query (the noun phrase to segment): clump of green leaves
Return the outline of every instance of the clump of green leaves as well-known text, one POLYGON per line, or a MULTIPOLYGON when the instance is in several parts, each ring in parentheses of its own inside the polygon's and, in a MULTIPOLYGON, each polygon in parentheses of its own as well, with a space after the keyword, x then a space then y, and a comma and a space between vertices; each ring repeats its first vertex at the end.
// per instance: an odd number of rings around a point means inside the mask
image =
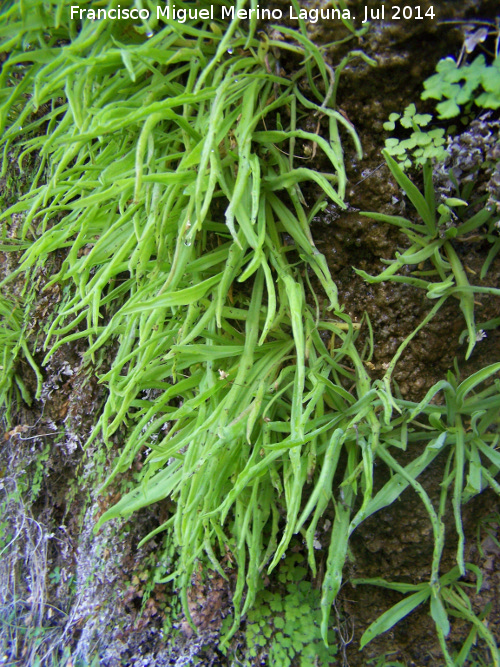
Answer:
MULTIPOLYGON (((230 548, 238 567, 233 632, 254 601, 261 569, 278 565, 294 533, 307 522, 310 560, 314 567, 313 532, 333 493, 329 488, 342 447, 353 449, 345 476, 358 475, 359 457, 353 425, 359 420, 358 402, 369 390, 368 378, 354 343, 356 329, 340 310, 336 289, 323 256, 316 250, 308 225, 324 201, 307 210, 301 188, 303 181, 314 181, 322 193, 343 208, 346 179, 338 125, 343 125, 361 151, 352 126, 333 108, 339 72, 351 57, 365 57, 354 51, 334 72, 307 37, 304 24, 298 32, 280 27, 284 40, 259 39, 240 30, 238 20, 219 26, 215 23, 155 24, 151 38, 129 25, 118 35, 111 23, 84 21, 76 33, 65 4, 59 15, 59 30, 67 29, 66 39, 38 43, 35 50, 20 53, 19 24, 28 25, 31 17, 16 16, 16 4, 10 15, 13 51, 2 71, 4 83, 22 58, 25 74, 24 89, 15 88, 16 104, 29 89, 25 105, 5 106, 5 146, 25 135, 24 153, 39 151, 47 167, 47 183, 38 184, 3 216, 26 211, 21 237, 34 240, 22 258, 19 271, 30 271, 56 249, 67 249, 65 261, 51 282, 74 283, 73 298, 64 302, 45 342, 49 357, 61 344, 84 338, 89 342, 88 359, 113 340, 118 350, 109 371, 100 378, 108 385, 108 399, 91 440, 100 434, 111 447, 113 434, 126 422, 131 430, 107 484, 127 468, 144 447, 151 448, 139 484, 101 518, 99 523, 134 511, 169 496, 177 502, 176 514, 155 533, 173 524, 181 559, 171 575, 179 586, 188 619, 187 591, 197 560, 204 551, 216 570, 225 577, 216 554, 230 548), (332 175, 293 164, 296 143, 314 142, 332 164, 332 175), (288 233, 300 258, 316 275, 325 293, 318 298, 283 246, 281 234, 288 233), (289 79, 275 74, 273 50, 277 48, 296 54, 302 63, 289 79), (302 115, 320 113, 328 118, 328 140, 299 128, 302 115), (46 133, 31 138, 29 133, 41 123, 32 114, 45 104, 46 133), (313 496, 301 514, 302 490, 309 477, 316 486, 313 496), (337 353, 329 354, 319 331, 343 341, 337 353), (358 370, 358 377, 340 361, 347 354, 358 370), (342 387, 354 381, 359 389, 355 397, 342 387), (298 84, 305 76, 309 83, 310 100, 298 84), (284 508, 286 527, 280 527, 278 507, 284 508), (336 407, 333 422, 326 405, 336 407), (307 292, 318 305, 307 305, 307 292)), ((329 610, 341 583, 352 489, 340 509, 328 572, 323 589, 323 631, 326 642, 329 610)))
POLYGON ((482 639, 488 646, 494 667, 500 666, 500 654, 493 634, 485 621, 491 605, 477 616, 474 611, 467 590, 474 587, 478 594, 482 583, 482 573, 476 565, 467 564, 466 568, 476 576, 476 585, 460 581, 461 573, 457 566, 439 579, 439 594, 427 583, 413 585, 405 583, 390 582, 380 579, 354 579, 353 584, 367 584, 410 594, 380 616, 364 633, 361 639, 361 648, 377 636, 393 627, 396 623, 422 604, 429 603, 431 616, 434 620, 447 667, 462 667, 469 658, 472 647, 476 644, 478 638, 482 639), (448 649, 445 639, 450 633, 449 616, 462 619, 472 627, 459 653, 453 656, 448 649))
MULTIPOLYGON (((421 99, 425 100, 430 98, 440 100, 436 107, 440 119, 448 119, 470 111, 473 103, 482 108, 494 110, 500 108, 500 59, 498 55, 489 66, 486 61, 485 56, 481 54, 469 64, 465 62, 460 63, 450 57, 440 60, 436 68, 436 73, 425 81, 421 99)), ((385 144, 386 152, 398 160, 404 170, 414 166, 423 166, 429 159, 440 163, 447 157, 445 129, 440 127, 428 128, 433 119, 432 114, 418 114, 414 102, 406 107, 402 116, 395 112, 390 114, 388 121, 384 123, 384 129, 390 132, 395 131, 398 121, 404 130, 412 130, 411 135, 403 139, 393 137, 387 138, 385 144)))
MULTIPOLYGON (((424 193, 420 192, 388 152, 384 151, 388 166, 399 185, 406 194, 421 218, 421 223, 403 217, 372 213, 361 214, 376 220, 397 226, 406 234, 411 243, 410 247, 402 253, 398 253, 395 260, 383 260, 389 267, 375 278, 360 270, 355 271, 369 282, 373 283, 389 280, 408 284, 425 289, 429 298, 439 300, 436 309, 451 295, 457 296, 467 325, 469 343, 466 355, 467 360, 481 336, 475 325, 474 314, 474 294, 482 293, 500 296, 500 290, 496 288, 470 285, 466 272, 453 244, 453 240, 483 227, 488 230, 484 237, 490 237, 500 217, 487 206, 479 207, 476 202, 469 207, 466 201, 451 197, 441 204, 437 204, 432 178, 432 167, 430 163, 423 165, 424 193), (433 267, 429 269, 421 268, 413 272, 413 277, 395 274, 404 267, 423 264, 428 261, 433 267)), ((494 256, 490 254, 485 261, 483 277, 494 256)), ((498 243, 492 247, 498 253, 498 243)))
POLYGON ((463 107, 469 106, 473 103, 482 108, 491 109, 498 109, 500 105, 500 57, 496 56, 491 65, 487 64, 484 54, 479 54, 470 64, 466 63, 459 64, 456 60, 450 57, 440 60, 436 68, 436 73, 424 82, 425 91, 421 94, 422 99, 428 99, 445 100, 439 102, 436 107, 441 119, 453 118, 459 115, 463 107))
POLYGON ((407 169, 414 165, 423 165, 429 160, 441 161, 446 157, 445 138, 445 130, 441 128, 436 128, 424 130, 432 120, 432 116, 428 114, 417 114, 416 107, 413 103, 406 107, 403 116, 398 113, 391 113, 388 120, 383 126, 386 131, 395 131, 397 120, 404 129, 413 129, 409 138, 401 140, 393 137, 385 140, 386 152, 390 155, 396 157, 401 164, 402 168, 407 169))
POLYGON ((369 506, 383 502, 385 506, 403 479, 418 493, 429 515, 434 535, 434 548, 430 580, 422 584, 391 583, 381 579, 357 580, 353 582, 381 586, 404 593, 412 593, 377 619, 365 632, 361 641, 362 646, 389 629, 422 603, 429 602, 432 617, 435 622, 446 663, 450 667, 463 664, 477 636, 485 640, 490 650, 494 665, 500 665, 500 655, 492 634, 482 622, 484 616, 478 617, 474 614, 471 603, 465 592, 469 584, 460 583, 459 578, 469 570, 477 577, 476 592, 480 591, 482 578, 477 566, 466 564, 464 558, 465 539, 461 516, 461 507, 489 484, 500 493, 500 486, 494 477, 500 469, 500 456, 496 450, 500 437, 498 430, 498 417, 500 405, 500 384, 498 380, 488 387, 475 393, 475 389, 500 370, 498 363, 477 372, 460 383, 450 371, 446 380, 435 385, 418 405, 412 407, 410 419, 420 411, 427 413, 430 427, 426 437, 431 438, 422 457, 434 456, 446 443, 452 445, 448 453, 438 506, 435 507, 425 490, 414 476, 416 460, 404 469, 385 450, 380 457, 388 463, 396 474, 377 494, 369 506), (456 529, 458 535, 457 566, 443 576, 439 576, 439 566, 444 544, 444 515, 450 490, 456 529), (460 653, 462 660, 455 664, 446 645, 446 638, 450 632, 449 616, 462 618, 473 626, 460 653), (443 392, 444 403, 439 406, 429 400, 439 392, 443 392), (466 430, 465 423, 471 423, 471 431, 466 430), (485 447, 486 440, 496 448, 485 447))
POLYGON ((36 374, 38 385, 37 396, 39 396, 41 389, 42 376, 28 346, 25 333, 26 327, 26 318, 20 305, 9 299, 0 295, 0 407, 5 407, 7 419, 9 421, 11 408, 16 396, 21 397, 30 405, 32 398, 23 380, 23 373, 19 371, 18 365, 22 354, 36 374))
MULTIPOLYGON (((144 463, 135 486, 101 517, 98 525, 169 497, 175 504, 175 512, 143 540, 170 529, 178 557, 162 580, 176 582, 188 620, 187 590, 198 562, 205 557, 221 577, 228 578, 220 555, 229 553, 237 571, 233 621, 222 646, 227 644, 257 600, 263 571, 271 572, 281 563, 295 534, 304 535, 309 569, 316 576, 315 533, 325 511, 332 512, 332 530, 321 593, 321 636, 326 645, 331 638, 329 616, 341 585, 350 537, 357 526, 412 487, 428 509, 435 543, 430 588, 438 596, 439 571, 444 535, 442 524, 417 478, 438 456, 447 453, 450 467, 443 488, 453 483, 453 505, 457 531, 462 536, 460 506, 473 492, 464 488, 464 469, 470 468, 470 488, 476 492, 490 486, 497 491, 496 435, 488 430, 499 409, 499 391, 488 388, 465 401, 466 396, 500 370, 498 363, 458 386, 439 382, 418 405, 392 395, 391 375, 407 344, 455 289, 474 334, 470 287, 447 245, 454 234, 447 226, 455 202, 439 212, 428 182, 423 196, 394 163, 393 167, 423 219, 423 225, 397 218, 415 246, 391 272, 432 249, 440 259, 437 270, 444 284, 432 283, 439 303, 398 350, 382 381, 372 381, 365 367, 374 350, 371 337, 363 349, 357 342, 359 327, 343 312, 325 257, 316 249, 309 224, 329 198, 343 209, 346 179, 339 129, 343 125, 359 152, 359 142, 352 127, 334 107, 340 71, 350 58, 366 56, 355 50, 333 71, 301 23, 298 31, 279 27, 283 40, 243 29, 239 23, 163 21, 139 26, 82 21, 77 29, 64 2, 57 15, 57 40, 40 30, 40 12, 27 15, 17 2, 10 11, 4 39, 13 52, 1 71, 4 146, 22 140, 25 155, 38 150, 47 169, 46 183, 34 182, 30 192, 1 217, 26 212, 21 237, 29 241, 18 272, 30 271, 58 249, 65 258, 53 280, 71 291, 49 330, 45 346, 48 358, 62 344, 85 338, 89 362, 114 349, 109 368, 99 376, 109 394, 89 444, 99 436, 109 448, 120 446, 108 486, 141 455, 144 463), (295 164, 295 148, 314 143, 331 166, 324 174, 295 164), (278 73, 276 50, 285 50, 297 59, 297 69, 287 78, 278 73), (324 137, 301 129, 303 118, 314 113, 327 119, 324 137), (403 468, 392 454, 417 442, 420 452, 403 468), (385 465, 392 478, 378 493, 374 491, 374 465, 385 465), (318 203, 307 207, 302 183, 312 181, 317 189, 318 203), (6 83, 20 62, 26 75, 18 88, 6 83), (442 390, 455 398, 445 409, 431 401, 442 390), (470 418, 476 429, 465 435, 461 418, 470 418)), ((305 589, 292 582, 290 610, 302 605, 305 589)), ((489 221, 482 213, 464 223, 468 232, 489 221)), ((278 643, 291 659, 285 632, 275 627, 278 643)), ((463 574, 463 539, 456 556, 463 574)))
MULTIPOLYGON (((288 667, 293 663, 304 667, 315 665, 326 667, 334 661, 339 649, 334 628, 329 629, 329 647, 325 646, 321 636, 321 594, 307 579, 308 569, 304 567, 304 556, 296 553, 288 555, 279 567, 278 581, 286 591, 260 590, 256 597, 254 606, 247 614, 244 632, 246 644, 239 659, 246 665, 252 665, 266 657, 269 664, 277 664, 288 667)), ((227 627, 230 621, 229 617, 225 622, 227 627)))

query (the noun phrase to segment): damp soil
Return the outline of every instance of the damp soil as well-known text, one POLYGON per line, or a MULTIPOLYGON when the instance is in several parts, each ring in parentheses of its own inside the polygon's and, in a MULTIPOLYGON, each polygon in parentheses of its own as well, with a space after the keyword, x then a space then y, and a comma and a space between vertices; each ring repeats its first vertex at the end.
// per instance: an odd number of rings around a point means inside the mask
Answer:
MULTIPOLYGON (((93 521, 119 498, 117 490, 122 480, 101 496, 90 492, 83 498, 75 483, 92 486, 112 463, 113 451, 101 452, 101 470, 90 465, 97 446, 84 453, 83 446, 93 427, 105 396, 97 376, 106 371, 106 357, 84 365, 82 342, 62 346, 45 368, 41 400, 19 410, 12 425, 6 428, 0 453, 3 491, 20 470, 36 477, 40 455, 45 452, 42 486, 32 504, 28 518, 42 527, 47 549, 48 600, 57 610, 51 617, 52 628, 63 629, 67 645, 87 655, 101 646, 101 665, 230 665, 213 644, 223 617, 229 612, 234 579, 196 577, 188 602, 200 634, 196 635, 181 618, 166 634, 164 623, 176 610, 175 592, 166 584, 150 588, 150 574, 159 557, 155 540, 137 550, 139 539, 170 515, 168 501, 140 512, 132 525, 106 526, 97 537, 92 534, 93 521)), ((347 212, 330 206, 313 222, 315 244, 326 257, 339 291, 339 301, 355 322, 368 313, 374 334, 373 356, 367 368, 373 379, 381 378, 400 343, 419 325, 433 305, 422 290, 396 283, 366 284, 353 268, 375 275, 384 269, 383 259, 393 259, 395 251, 407 247, 407 238, 396 229, 359 214, 372 211, 413 217, 414 213, 380 157, 385 135, 382 125, 392 111, 400 111, 419 98, 423 80, 431 74, 440 58, 460 51, 463 41, 462 26, 445 22, 495 18, 496 2, 469 0, 462 2, 440 2, 436 20, 376 23, 365 37, 328 53, 333 66, 352 48, 360 48, 377 61, 377 68, 355 59, 343 72, 337 102, 360 136, 364 154, 360 162, 344 136, 348 169, 347 212)), ((365 629, 402 596, 382 588, 348 583, 351 579, 375 577, 418 584, 428 580, 433 547, 431 527, 421 501, 408 489, 397 502, 364 522, 354 533, 339 602, 341 613, 352 628, 352 636, 337 664, 361 667, 382 656, 412 667, 444 664, 428 608, 419 609, 359 652, 359 641, 365 629)), ((457 300, 449 299, 406 349, 393 374, 403 398, 417 400, 457 362, 462 379, 500 357, 500 332, 493 330, 479 343, 469 361, 465 361, 465 345, 458 340, 466 326, 457 300)), ((483 588, 470 598, 476 613, 489 605, 488 626, 500 641, 500 526, 493 521, 500 504, 494 493, 484 492, 463 508, 467 561, 481 568, 483 588)), ((35 315, 30 336, 35 339, 63 296, 56 287, 44 292, 47 276, 38 275, 35 315)), ((490 245, 473 239, 456 248, 463 263, 476 280, 490 245)), ((433 500, 438 496, 444 463, 440 460, 422 475, 422 483, 433 500)), ((475 320, 482 323, 500 315, 500 299, 477 298, 475 320)), ((330 43, 344 35, 338 23, 311 26, 311 34, 318 43, 330 43)), ((447 516, 447 539, 442 571, 454 567, 456 540, 452 516, 447 516)), ((470 629, 460 618, 454 622, 449 646, 459 649, 470 629)), ((500 287, 500 258, 496 259, 481 285, 500 287)), ((12 272, 18 258, 14 252, 0 254, 0 273, 12 272)), ((29 563, 20 557, 16 563, 18 579, 35 577, 29 563)), ((19 369, 31 394, 36 390, 36 379, 27 364, 19 369)), ((361 18, 365 7, 376 9, 380 2, 354 2, 349 3, 361 18)), ((479 642, 471 654, 488 664, 489 652, 479 642)), ((17 618, 26 620, 33 611, 27 602, 17 618)), ((401 454, 400 464, 415 457, 414 450, 401 454)), ((21 283, 12 283, 13 296, 21 292, 21 283)), ((41 347, 34 353, 37 363, 44 357, 41 347)), ((433 3, 407 1, 427 9, 433 3)), ((380 486, 386 481, 380 471, 375 482, 380 486)), ((27 656, 12 664, 30 664, 27 656)), ((118 444, 124 434, 119 432, 113 437, 118 444)), ((11 511, 20 511, 14 500, 11 511)))

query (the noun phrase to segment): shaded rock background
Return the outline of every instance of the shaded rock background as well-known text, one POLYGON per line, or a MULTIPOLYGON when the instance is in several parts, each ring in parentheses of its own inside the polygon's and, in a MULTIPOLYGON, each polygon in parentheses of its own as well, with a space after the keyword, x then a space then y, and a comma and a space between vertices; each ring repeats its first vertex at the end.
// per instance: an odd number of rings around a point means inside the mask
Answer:
MULTIPOLYGON (((109 523, 97 536, 91 531, 97 517, 127 489, 127 475, 102 496, 96 492, 115 456, 94 442, 85 453, 83 448, 102 403, 103 393, 95 374, 105 372, 107 359, 98 359, 94 368, 83 364, 83 347, 77 344, 62 347, 46 367, 41 400, 19 410, 14 425, 6 428, 0 451, 0 508, 9 521, 13 547, 0 562, 0 604, 9 624, 10 642, 19 652, 0 656, 0 665, 33 665, 37 654, 45 665, 54 657, 83 664, 117 665, 231 665, 217 649, 216 641, 223 618, 229 613, 233 581, 199 573, 188 602, 200 634, 196 635, 181 617, 179 599, 170 584, 153 585, 156 570, 167 573, 175 555, 160 536, 137 550, 141 537, 167 518, 172 509, 167 501, 136 515, 132 521, 109 523), (34 487, 26 488, 26 479, 36 480, 34 487), (46 628, 42 637, 35 630, 46 628)), ((496 18, 497 2, 474 0, 441 3, 406 1, 406 6, 435 7, 436 19, 375 22, 364 38, 327 51, 334 67, 349 49, 361 48, 379 63, 372 69, 359 59, 352 62, 342 76, 337 102, 359 133, 365 155, 360 163, 348 152, 348 212, 341 212, 330 206, 314 223, 313 234, 318 248, 325 254, 339 289, 340 301, 355 321, 367 311, 376 335, 371 375, 380 378, 401 341, 420 323, 432 305, 420 290, 397 284, 368 285, 353 271, 354 266, 374 275, 382 270, 381 258, 391 258, 396 248, 406 247, 406 239, 397 230, 359 215, 360 210, 413 215, 379 154, 386 135, 382 126, 392 111, 402 112, 408 103, 419 101, 423 81, 432 74, 440 57, 459 54, 464 38, 464 21, 496 18)), ((345 579, 377 576, 416 583, 428 580, 433 545, 430 527, 424 508, 409 490, 398 502, 369 519, 357 529, 352 542, 352 559, 346 568, 345 579)), ((359 641, 364 629, 402 596, 386 590, 346 584, 337 604, 353 629, 352 639, 339 654, 337 665, 363 666, 382 656, 409 666, 442 665, 443 661, 428 608, 419 609, 359 653, 359 641)), ((500 357, 500 333, 492 330, 467 363, 464 359, 465 346, 457 341, 465 325, 457 302, 450 300, 404 353, 394 376, 405 399, 418 399, 451 368, 456 355, 463 378, 500 357)), ((479 565, 484 577, 483 589, 472 598, 476 613, 491 603, 488 624, 500 641, 500 565, 496 516, 500 510, 499 498, 486 491, 463 508, 467 545, 466 561, 479 565)), ((47 279, 43 274, 37 275, 36 314, 30 335, 41 338, 44 321, 56 307, 61 295, 40 292, 47 279)), ((324 45, 345 36, 345 29, 337 22, 311 25, 311 36, 324 45)), ((488 248, 471 242, 462 248, 462 260, 478 274, 488 248)), ((476 321, 485 321, 500 314, 499 299, 487 298, 476 305, 476 321)), ((442 475, 439 462, 421 480, 433 499, 437 496, 442 475)), ((454 565, 454 528, 450 520, 442 571, 454 565)), ((458 649, 470 629, 459 620, 454 624, 450 644, 458 649)), ((349 2, 358 25, 366 7, 376 10, 381 2, 349 2)), ((500 262, 497 257, 484 284, 499 286, 500 262)), ((14 268, 17 255, 1 253, 1 270, 4 275, 14 268)), ((34 389, 34 380, 27 365, 21 369, 29 389, 34 389)), ((488 664, 488 651, 479 643, 473 653, 488 664)), ((129 478, 142 467, 139 459, 129 478)), ((326 543, 317 558, 326 558, 326 543)), ((244 627, 234 642, 243 642, 244 627)), ((113 436, 118 448, 122 434, 113 436)))

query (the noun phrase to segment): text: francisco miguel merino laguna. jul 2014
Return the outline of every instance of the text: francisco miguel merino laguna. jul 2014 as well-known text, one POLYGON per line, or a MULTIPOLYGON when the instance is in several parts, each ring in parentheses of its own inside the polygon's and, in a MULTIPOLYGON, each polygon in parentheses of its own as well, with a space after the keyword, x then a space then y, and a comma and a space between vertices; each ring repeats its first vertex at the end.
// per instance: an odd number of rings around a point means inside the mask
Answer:
MULTIPOLYGON (((236 18, 243 20, 254 18, 276 22, 284 18, 286 13, 280 8, 268 9, 262 8, 258 5, 254 8, 238 9, 234 6, 217 6, 211 5, 205 8, 191 7, 177 7, 173 5, 156 6, 156 19, 174 20, 181 23, 191 20, 213 20, 217 18, 230 21, 236 18)), ((142 20, 150 20, 152 12, 148 9, 122 8, 119 4, 116 8, 108 9, 83 8, 77 5, 71 5, 70 10, 71 19, 110 20, 121 20, 125 19, 142 20)), ((372 20, 379 20, 390 19, 395 20, 406 19, 421 20, 425 18, 435 19, 433 7, 422 8, 418 6, 390 6, 382 5, 377 8, 364 8, 362 23, 372 20)), ((287 18, 291 20, 302 19, 314 24, 320 20, 348 20, 352 21, 357 17, 348 9, 341 9, 329 7, 321 8, 303 8, 297 9, 290 5, 288 9, 287 18)))

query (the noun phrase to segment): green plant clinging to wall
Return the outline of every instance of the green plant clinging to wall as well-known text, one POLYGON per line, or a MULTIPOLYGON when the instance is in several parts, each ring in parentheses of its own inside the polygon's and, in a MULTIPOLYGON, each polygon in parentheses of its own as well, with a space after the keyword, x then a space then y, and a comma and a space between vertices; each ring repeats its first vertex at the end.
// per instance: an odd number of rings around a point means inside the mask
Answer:
POLYGON ((10 411, 13 395, 16 391, 27 403, 31 405, 31 397, 16 366, 21 350, 36 375, 38 385, 37 398, 41 389, 42 376, 29 349, 25 334, 26 325, 21 308, 10 299, 0 296, 0 348, 1 352, 0 373, 0 406, 5 405, 8 421, 10 417, 10 411))
MULTIPOLYGON (((45 186, 34 185, 28 196, 8 212, 27 211, 21 235, 37 238, 24 255, 19 271, 29 270, 56 248, 70 248, 55 281, 75 281, 76 294, 55 319, 47 340, 59 339, 50 353, 65 342, 84 337, 90 339, 89 357, 111 338, 118 338, 119 349, 110 371, 100 378, 108 384, 109 397, 97 429, 108 442, 124 420, 136 423, 108 483, 129 465, 142 446, 152 446, 143 483, 100 520, 127 513, 169 495, 176 499, 175 532, 181 551, 181 566, 175 574, 181 585, 187 614, 186 591, 196 560, 203 550, 222 574, 213 546, 230 544, 238 564, 234 630, 254 599, 259 572, 270 560, 274 568, 296 531, 303 486, 327 451, 334 457, 319 483, 332 476, 341 447, 353 437, 335 426, 359 420, 356 401, 342 386, 339 377, 356 378, 339 363, 346 353, 356 356, 361 397, 367 392, 368 378, 353 344, 354 328, 339 310, 336 289, 322 255, 315 249, 307 224, 322 203, 307 213, 299 183, 309 179, 342 208, 345 178, 338 127, 342 123, 360 149, 351 125, 333 108, 338 79, 303 33, 281 28, 286 41, 258 40, 240 33, 236 20, 224 32, 215 25, 191 26, 169 22, 149 39, 139 35, 121 43, 110 25, 85 22, 76 36, 65 12, 58 14, 61 30, 67 21, 69 43, 56 48, 45 44, 28 53, 34 65, 26 66, 25 81, 33 81, 34 93, 24 108, 12 105, 18 87, 4 106, 4 118, 18 114, 5 134, 5 145, 40 126, 40 120, 29 121, 31 112, 50 103, 47 132, 27 140, 25 151, 39 150, 48 169, 45 186), (312 268, 327 297, 323 308, 306 306, 304 281, 288 259, 279 235, 284 231, 293 238, 295 253, 312 268), (315 142, 331 161, 334 177, 294 165, 294 150, 298 142, 315 142), (304 63, 290 80, 275 74, 272 47, 295 53, 304 63), (329 140, 297 128, 298 108, 327 117, 329 140), (322 329, 341 338, 343 345, 332 358, 318 333, 322 329), (281 494, 287 509, 287 526, 279 538, 278 499, 281 494), (307 100, 296 82, 305 75, 318 102, 307 100), (343 410, 332 424, 325 410, 325 400, 343 410), (317 317, 324 308, 338 310, 338 318, 322 321, 317 317), (168 423, 172 428, 154 444, 150 437, 168 423), (331 376, 337 387, 330 401, 324 393, 331 376), (291 205, 286 206, 274 192, 285 191, 291 205), (230 539, 221 528, 228 514, 230 539), (322 93, 313 79, 318 71, 322 93), (247 584, 245 605, 239 608, 247 584), (238 282, 248 286, 237 292, 238 282)), ((339 528, 344 545, 333 557, 324 591, 325 640, 329 607, 339 587, 347 542, 345 511, 339 511, 339 528)), ((9 40, 12 54, 2 79, 28 54, 15 52, 25 39, 16 22, 16 5, 10 13, 17 39, 9 40)), ((301 518, 301 526, 315 509, 312 528, 328 504, 318 489, 301 518)), ((353 449, 348 474, 357 474, 358 455, 353 449)), ((310 560, 315 563, 309 529, 310 560)))
MULTIPOLYGON (((430 161, 423 165, 424 193, 420 192, 388 152, 384 151, 388 165, 393 175, 419 214, 423 224, 398 216, 370 213, 361 214, 376 220, 397 226, 406 234, 412 245, 402 253, 397 253, 396 259, 385 261, 391 265, 376 277, 370 276, 364 271, 356 270, 359 275, 372 283, 388 280, 409 284, 426 290, 428 298, 439 299, 439 305, 449 296, 453 295, 460 300, 460 306, 467 325, 469 343, 465 359, 470 357, 477 341, 481 339, 481 332, 476 330, 474 315, 474 294, 482 293, 500 296, 500 290, 496 288, 470 285, 464 268, 452 243, 453 239, 487 226, 490 233, 496 229, 499 217, 488 205, 480 206, 482 202, 471 204, 472 213, 467 216, 469 209, 467 202, 457 198, 449 198, 442 204, 437 204, 432 178, 432 165, 430 161), (428 260, 432 263, 433 269, 414 271, 415 277, 401 276, 395 275, 399 270, 408 265, 413 266, 422 264, 428 260), (438 280, 426 280, 427 275, 438 280), (465 209, 465 214, 459 212, 465 209)), ((494 244, 490 253, 479 276, 483 278, 498 249, 498 244, 494 244)))
POLYGON ((464 63, 459 65, 453 58, 449 57, 441 60, 436 67, 436 73, 424 82, 425 90, 422 94, 422 99, 430 98, 440 100, 436 107, 441 119, 452 118, 460 114, 461 108, 473 102, 478 106, 483 108, 496 109, 500 107, 500 58, 497 54, 491 65, 486 64, 485 55, 479 54, 470 64, 464 63), (480 90, 479 95, 476 89, 480 90))
MULTIPOLYGON (((304 31, 278 27, 283 40, 243 30, 237 20, 229 24, 168 21, 118 29, 110 23, 70 22, 67 4, 37 1, 29 14, 17 2, 6 14, 2 48, 11 52, 0 77, 5 164, 11 142, 23 140, 25 152, 39 151, 43 162, 30 193, 1 216, 25 212, 21 238, 31 240, 18 269, 29 274, 55 249, 65 249, 65 259, 52 281, 73 285, 73 297, 62 306, 50 329, 45 346, 49 357, 61 344, 87 338, 89 360, 112 341, 117 351, 100 378, 108 388, 108 399, 93 435, 114 447, 119 429, 127 425, 129 433, 107 485, 146 449, 142 482, 102 516, 98 525, 170 496, 177 502, 174 515, 147 537, 172 526, 180 556, 177 568, 166 577, 177 581, 188 619, 187 589, 197 561, 204 554, 222 577, 228 577, 217 557, 229 549, 237 566, 233 621, 226 643, 256 599, 262 572, 276 568, 295 533, 305 537, 311 571, 316 574, 314 539, 319 520, 331 505, 334 518, 322 590, 322 638, 328 642, 330 608, 341 586, 350 535, 363 520, 395 501, 410 485, 422 499, 431 519, 436 548, 428 588, 444 640, 443 599, 439 569, 444 538, 443 515, 447 490, 453 482, 453 507, 460 544, 457 556, 459 571, 465 572, 460 504, 489 485, 498 491, 498 436, 490 430, 500 402, 498 386, 471 393, 500 369, 496 363, 460 384, 452 379, 437 384, 418 405, 392 396, 391 373, 410 339, 403 342, 382 381, 372 382, 363 363, 371 358, 372 340, 360 352, 356 346, 357 329, 342 311, 326 261, 314 245, 309 225, 328 197, 342 207, 346 181, 338 126, 342 126, 360 150, 353 128, 334 108, 339 74, 351 57, 366 57, 355 50, 333 71, 304 31), (417 478, 444 451, 449 459, 442 505, 437 513, 417 478), (332 173, 320 173, 295 163, 301 147, 314 144, 329 160, 332 173), (324 118, 326 137, 300 129, 303 114, 324 118), (282 76, 276 59, 277 49, 296 59, 296 71, 288 78, 282 76), (373 478, 376 460, 391 470, 392 478, 375 494, 373 478), (415 459, 403 468, 391 452, 421 443, 415 459), (308 209, 303 183, 313 182, 320 199, 308 209), (10 78, 21 63, 25 77, 14 87, 10 78), (475 428, 464 436, 461 418, 470 419, 475 428), (431 402, 441 390, 447 399, 444 408, 431 402)), ((423 234, 436 223, 426 202, 423 234)))
MULTIPOLYGON (((278 580, 286 592, 280 591, 260 590, 257 594, 254 606, 247 614, 244 635, 246 645, 241 656, 237 653, 234 657, 243 665, 250 666, 267 658, 269 664, 277 664, 287 667, 296 662, 302 667, 307 667, 312 664, 325 667, 333 662, 337 656, 338 648, 334 629, 329 629, 329 647, 325 646, 321 636, 321 620, 320 591, 316 590, 307 579, 308 569, 304 567, 304 556, 297 553, 291 553, 280 563, 278 580)), ((228 616, 224 622, 228 630, 231 620, 228 616)))
POLYGON ((435 128, 427 131, 422 129, 431 122, 432 118, 431 114, 416 114, 416 107, 413 103, 406 107, 403 116, 395 112, 390 114, 389 119, 384 125, 384 130, 393 131, 398 120, 403 128, 413 130, 410 137, 401 141, 392 137, 386 140, 385 144, 387 153, 395 157, 401 162, 401 166, 406 169, 412 166, 413 162, 417 165, 423 165, 429 160, 443 160, 446 155, 445 140, 444 136, 445 132, 443 128, 435 128))

